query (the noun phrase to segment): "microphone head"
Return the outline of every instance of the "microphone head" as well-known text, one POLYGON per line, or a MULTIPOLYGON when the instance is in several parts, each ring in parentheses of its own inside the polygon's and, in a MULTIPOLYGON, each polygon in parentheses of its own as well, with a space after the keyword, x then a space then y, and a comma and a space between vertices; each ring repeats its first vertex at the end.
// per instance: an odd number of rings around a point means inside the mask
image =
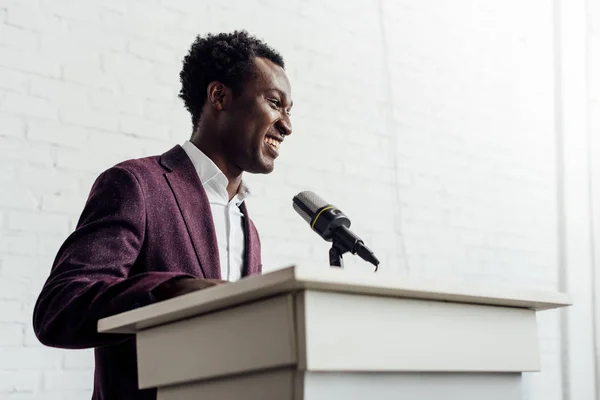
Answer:
POLYGON ((361 239, 348 229, 351 224, 350 219, 334 206, 328 203, 312 191, 303 191, 293 197, 293 208, 311 227, 311 229, 321 236, 325 241, 333 242, 333 246, 330 252, 330 262, 332 265, 341 266, 341 255, 348 251, 359 256, 365 260, 372 263, 377 266, 379 262, 371 250, 366 247, 361 239), (340 260, 332 259, 334 252, 340 260))
POLYGON ((294 196, 293 201, 293 208, 306 222, 310 224, 312 220, 318 211, 329 204, 312 191, 304 191, 294 196))

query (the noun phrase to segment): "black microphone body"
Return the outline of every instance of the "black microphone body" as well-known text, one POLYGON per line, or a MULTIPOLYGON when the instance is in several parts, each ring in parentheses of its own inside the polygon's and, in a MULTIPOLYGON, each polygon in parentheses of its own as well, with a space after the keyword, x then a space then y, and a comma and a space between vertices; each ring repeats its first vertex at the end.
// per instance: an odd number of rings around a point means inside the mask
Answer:
POLYGON ((351 224, 350 219, 342 212, 334 206, 326 202, 314 193, 309 191, 305 191, 300 193, 293 198, 293 204, 294 208, 306 222, 308 222, 312 229, 316 232, 325 240, 329 242, 333 242, 333 248, 330 257, 331 264, 341 266, 341 254, 347 251, 356 254, 366 261, 378 267, 379 261, 372 252, 357 235, 352 232, 349 228, 351 224))

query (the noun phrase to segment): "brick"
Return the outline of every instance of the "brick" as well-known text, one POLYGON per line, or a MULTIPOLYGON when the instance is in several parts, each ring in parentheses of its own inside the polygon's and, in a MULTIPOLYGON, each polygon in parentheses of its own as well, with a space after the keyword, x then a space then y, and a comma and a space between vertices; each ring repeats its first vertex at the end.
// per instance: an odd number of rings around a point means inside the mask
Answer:
POLYGON ((47 194, 42 196, 42 200, 41 207, 42 211, 46 211, 59 213, 74 214, 80 213, 85 203, 86 197, 81 195, 55 194, 47 194))
POLYGON ((194 2, 194 0, 160 0, 161 6, 173 9, 174 10, 193 15, 194 13, 190 13, 190 10, 194 10, 198 11, 198 3, 194 2))
MULTIPOLYGON (((17 171, 17 166, 9 162, 12 160, 5 160, 4 162, 0 161, 0 182, 3 182, 3 184, 14 182, 16 181, 17 171)), ((2 138, 0 138, 0 148, 2 145, 2 138)))
POLYGON ((9 136, 20 138, 24 137, 25 133, 25 125, 22 119, 17 117, 6 115, 0 115, 0 136, 8 137, 9 136))
POLYGON ((23 336, 22 341, 25 347, 40 347, 41 344, 35 333, 33 329, 33 324, 29 323, 24 326, 23 331, 24 335, 23 336))
POLYGON ((106 92, 100 92, 98 93, 94 93, 90 95, 90 102, 91 108, 103 111, 107 111, 113 113, 120 113, 134 115, 141 115, 143 106, 142 100, 136 96, 124 96, 124 95, 106 92))
POLYGON ((3 100, 0 104, 0 111, 18 115, 24 115, 38 117, 48 119, 56 119, 58 116, 58 107, 52 102, 48 100, 38 98, 17 93, 4 93, 3 100))
POLYGON ((52 370, 60 368, 62 350, 39 346, 41 347, 4 348, 0 348, 0 371, 23 371, 46 370, 52 370))
POLYGON ((117 80, 109 74, 107 74, 101 69, 99 64, 94 62, 86 61, 87 62, 71 63, 63 66, 61 76, 65 81, 77 83, 95 88, 104 89, 114 91, 118 87, 117 80))
POLYGON ((16 139, 10 138, 2 139, 2 146, 0 146, 0 159, 9 160, 20 163, 26 162, 32 165, 37 165, 50 166, 54 163, 53 158, 47 147, 39 147, 20 138, 16 139))
POLYGON ((72 351, 65 353, 63 361, 63 368, 66 370, 77 370, 88 369, 93 366, 94 362, 94 355, 93 351, 89 350, 78 350, 76 351, 72 351))
POLYGON ((119 14, 124 15, 127 13, 128 8, 127 4, 119 0, 106 0, 102 2, 99 6, 100 7, 107 10, 113 11, 119 14))
MULTIPOLYGON (((93 382, 89 383, 87 389, 83 390, 82 389, 62 390, 58 391, 61 395, 60 400, 75 400, 91 398, 93 391, 93 382)), ((50 393, 52 392, 47 392, 50 393)))
POLYGON ((161 45, 158 45, 150 41, 146 41, 133 39, 128 43, 128 51, 132 54, 143 59, 165 64, 177 59, 174 51, 161 45))
POLYGON ((102 61, 102 68, 107 74, 115 76, 119 79, 123 79, 128 76, 133 76, 137 79, 141 79, 151 81, 153 76, 153 70, 151 62, 139 58, 128 54, 121 54, 109 53, 111 54, 104 55, 102 61))
POLYGON ((34 31, 42 32, 45 34, 53 32, 60 32, 62 28, 60 21, 56 16, 51 14, 42 12, 38 7, 30 7, 21 3, 17 6, 9 7, 8 12, 7 23, 11 25, 34 31))
POLYGON ((153 67, 154 79, 156 83, 161 84, 167 85, 169 87, 180 87, 180 80, 179 75, 181 67, 180 64, 180 59, 175 63, 171 63, 167 65, 159 64, 154 64, 153 67))
MULTIPOLYGON (((22 344, 24 335, 23 325, 14 323, 0 323, 0 347, 18 346, 22 344)), ((0 382, 0 392, 2 391, 2 387, 0 382)))
POLYGON ((2 196, 0 196, 0 207, 15 209, 34 210, 38 207, 38 202, 33 194, 30 190, 16 186, 9 186, 4 188, 2 196))
POLYGON ((28 73, 51 77, 58 77, 60 73, 60 67, 58 62, 52 58, 40 56, 41 55, 34 52, 27 52, 22 49, 18 49, 10 47, 4 47, 0 46, 0 66, 23 72, 28 73))
POLYGON ((68 219, 66 216, 58 214, 40 213, 35 213, 19 211, 10 211, 8 214, 8 229, 20 232, 45 233, 56 234, 66 234, 68 231, 68 219))
POLYGON ((39 263, 35 266, 38 268, 39 272, 38 274, 32 274, 32 278, 30 278, 30 285, 29 292, 23 297, 22 302, 23 303, 21 311, 21 315, 20 319, 16 321, 22 324, 31 324, 34 310, 35 303, 43 285, 38 283, 40 281, 44 282, 47 277, 48 270, 45 267, 43 270, 39 267, 43 264, 39 263))
POLYGON ((29 75, 21 72, 9 69, 0 67, 0 89, 5 91, 9 91, 21 93, 26 93, 29 75))
POLYGON ((5 277, 1 274, 2 265, 0 265, 0 304, 7 300, 17 300, 22 299, 27 291, 27 283, 24 279, 5 277))
POLYGON ((28 123, 27 130, 27 138, 32 141, 59 145, 71 148, 83 148, 87 141, 87 135, 84 129, 77 127, 69 126, 65 126, 58 122, 54 121, 32 120, 28 123))
MULTIPOLYGON (((5 234, 0 245, 0 251, 6 255, 29 255, 36 254, 38 245, 38 240, 35 235, 28 233, 12 233, 10 234, 5 234)), ((8 260, 4 260, 5 267, 8 260)))
POLYGON ((11 7, 19 4, 20 2, 20 0, 0 0, 0 7, 7 10, 10 5, 11 7))
POLYGON ((108 154, 111 153, 121 155, 124 157, 131 157, 136 149, 144 145, 145 141, 139 137, 134 136, 130 134, 105 132, 101 131, 90 131, 89 135, 88 144, 90 147, 108 154))
POLYGON ((2 276, 5 277, 18 279, 22 278, 26 279, 30 279, 34 277, 45 270, 47 264, 46 260, 36 257, 38 245, 37 244, 37 240, 29 243, 31 251, 29 254, 23 255, 13 255, 5 254, 0 257, 2 261, 2 276))
POLYGON ((19 169, 18 177, 21 183, 25 187, 32 188, 32 190, 38 189, 49 192, 56 193, 71 193, 77 191, 77 183, 75 180, 67 179, 56 168, 46 168, 34 166, 25 166, 19 169))
MULTIPOLYGON (((55 256, 61 246, 64 242, 66 238, 64 235, 54 235, 38 234, 39 240, 38 238, 39 252, 40 256, 55 256)), ((72 225, 69 230, 73 230, 72 225)), ((82 206, 79 207, 82 208, 82 206)))
POLYGON ((10 393, 9 395, 10 399, 14 398, 23 392, 28 393, 32 393, 39 390, 41 381, 41 373, 38 371, 12 371, 10 372, 0 371, 0 396, 4 393, 10 393))
POLYGON ((169 126, 161 124, 157 122, 151 122, 142 118, 132 117, 123 117, 121 121, 120 130, 121 132, 137 136, 161 139, 165 139, 169 137, 169 126))
POLYGON ((170 120, 170 131, 169 140, 172 144, 172 141, 180 142, 189 139, 192 133, 192 127, 191 118, 187 117, 180 120, 170 120))
POLYGON ((65 33, 58 35, 43 35, 40 39, 40 54, 45 57, 59 60, 61 65, 68 66, 86 64, 99 65, 100 59, 100 55, 99 50, 88 43, 82 42, 80 38, 65 33))
POLYGON ((180 57, 178 64, 180 63, 182 57, 186 52, 198 33, 197 26, 190 29, 178 25, 170 28, 165 26, 154 29, 152 36, 144 37, 144 39, 151 38, 161 45, 173 48, 180 57))
MULTIPOLYGON (((0 24, 0 44, 27 51, 34 51, 37 49, 39 38, 38 34, 35 33, 20 27, 16 27, 3 24, 0 24)), ((12 13, 13 9, 11 8, 10 12, 12 13)))
MULTIPOLYGON (((172 147, 174 143, 172 141, 158 140, 153 140, 144 138, 140 138, 140 142, 141 146, 140 152, 137 154, 146 155, 159 155, 165 152, 168 148, 172 147)), ((189 134, 180 138, 180 143, 184 140, 186 136, 189 138, 189 134)), ((131 155, 136 154, 132 152, 131 155)))
POLYGON ((182 14, 182 12, 176 10, 163 7, 150 3, 131 3, 128 12, 128 17, 131 17, 134 21, 138 19, 158 26, 176 27, 179 22, 182 14))
MULTIPOLYGON (((37 391, 34 392, 13 392, 9 394, 10 398, 9 400, 40 400, 40 393, 37 391)), ((53 393, 47 392, 43 395, 45 400, 62 400, 64 399, 61 393, 53 393)), ((7 399, 0 397, 3 400, 7 399)), ((87 396, 90 397, 92 396, 87 396)), ((83 398, 85 397, 80 397, 83 398)))
POLYGON ((84 389, 89 388, 93 381, 93 371, 49 371, 44 373, 43 386, 44 390, 84 389))
POLYGON ((26 303, 23 307, 23 317, 21 322, 25 324, 30 324, 34 309, 36 300, 40 294, 43 287, 48 278, 55 255, 48 256, 40 256, 35 266, 38 270, 38 274, 32 274, 32 277, 28 279, 28 285, 27 290, 21 300, 26 303))
POLYGON ((87 107, 82 106, 78 107, 61 107, 59 111, 60 120, 66 124, 110 131, 118 131, 119 121, 118 116, 108 113, 96 110, 92 110, 87 107))
MULTIPOLYGON (((19 321, 21 317, 21 303, 16 300, 5 300, 0 302, 0 322, 12 322, 19 321)), ((2 354, 2 349, 0 349, 0 354, 2 354)), ((0 357, 0 359, 0 365, 2 362, 0 357)), ((0 370, 2 369, 0 366, 0 370)))
POLYGON ((90 88, 82 85, 75 84, 58 79, 47 78, 43 77, 32 76, 30 79, 30 88, 29 92, 32 96, 47 99, 58 105, 75 106, 86 104, 90 88))
POLYGON ((165 101, 172 102, 177 100, 178 93, 178 89, 163 84, 159 84, 131 78, 121 83, 124 94, 128 95, 139 96, 145 99, 165 101))
MULTIPOLYGON (((67 32, 66 37, 69 38, 79 45, 88 46, 100 54, 108 52, 125 52, 127 44, 127 36, 119 33, 117 30, 112 29, 109 25, 95 24, 73 20, 66 20, 67 32)), ((126 7, 125 3, 119 1, 116 6, 122 6, 126 7)), ((103 2, 101 6, 108 6, 108 2, 103 2)))
POLYGON ((144 117, 156 121, 169 122, 173 117, 173 103, 159 101, 147 100, 144 105, 144 117))
POLYGON ((67 21, 72 20, 90 23, 99 23, 99 8, 97 4, 90 2, 86 4, 64 0, 45 0, 41 5, 41 9, 46 13, 50 13, 67 21))
POLYGON ((121 156, 105 153, 101 154, 97 154, 91 151, 74 150, 66 149, 59 149, 57 153, 57 166, 60 168, 80 172, 88 172, 97 174, 106 169, 112 166, 118 162, 123 161, 121 156))

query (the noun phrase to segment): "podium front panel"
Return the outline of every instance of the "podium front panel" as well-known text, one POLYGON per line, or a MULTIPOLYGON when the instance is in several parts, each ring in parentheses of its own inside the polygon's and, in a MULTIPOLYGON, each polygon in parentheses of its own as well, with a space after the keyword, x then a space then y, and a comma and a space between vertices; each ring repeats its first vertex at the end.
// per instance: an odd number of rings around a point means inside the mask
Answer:
POLYGON ((295 365, 297 360, 294 313, 294 299, 292 295, 284 295, 247 304, 141 331, 137 335, 138 381, 141 389, 175 384, 256 370, 295 365))
POLYGON ((311 371, 369 372, 530 372, 540 370, 540 361, 535 311, 517 308, 374 296, 308 290, 298 295, 298 336, 300 343, 299 369, 311 371))

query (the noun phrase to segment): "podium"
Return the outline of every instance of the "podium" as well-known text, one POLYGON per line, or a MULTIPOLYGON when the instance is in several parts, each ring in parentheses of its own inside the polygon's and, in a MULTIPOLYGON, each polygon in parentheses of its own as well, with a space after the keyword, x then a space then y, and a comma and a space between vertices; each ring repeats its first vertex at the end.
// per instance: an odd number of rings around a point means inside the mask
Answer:
POLYGON ((502 400, 521 400, 521 373, 541 370, 536 320, 536 312, 571 305, 569 296, 562 293, 533 291, 465 283, 419 280, 370 272, 353 272, 338 268, 293 266, 185 295, 99 320, 98 331, 108 333, 130 333, 136 335, 139 388, 157 388, 158 400, 214 399, 275 400, 327 399, 502 400))

